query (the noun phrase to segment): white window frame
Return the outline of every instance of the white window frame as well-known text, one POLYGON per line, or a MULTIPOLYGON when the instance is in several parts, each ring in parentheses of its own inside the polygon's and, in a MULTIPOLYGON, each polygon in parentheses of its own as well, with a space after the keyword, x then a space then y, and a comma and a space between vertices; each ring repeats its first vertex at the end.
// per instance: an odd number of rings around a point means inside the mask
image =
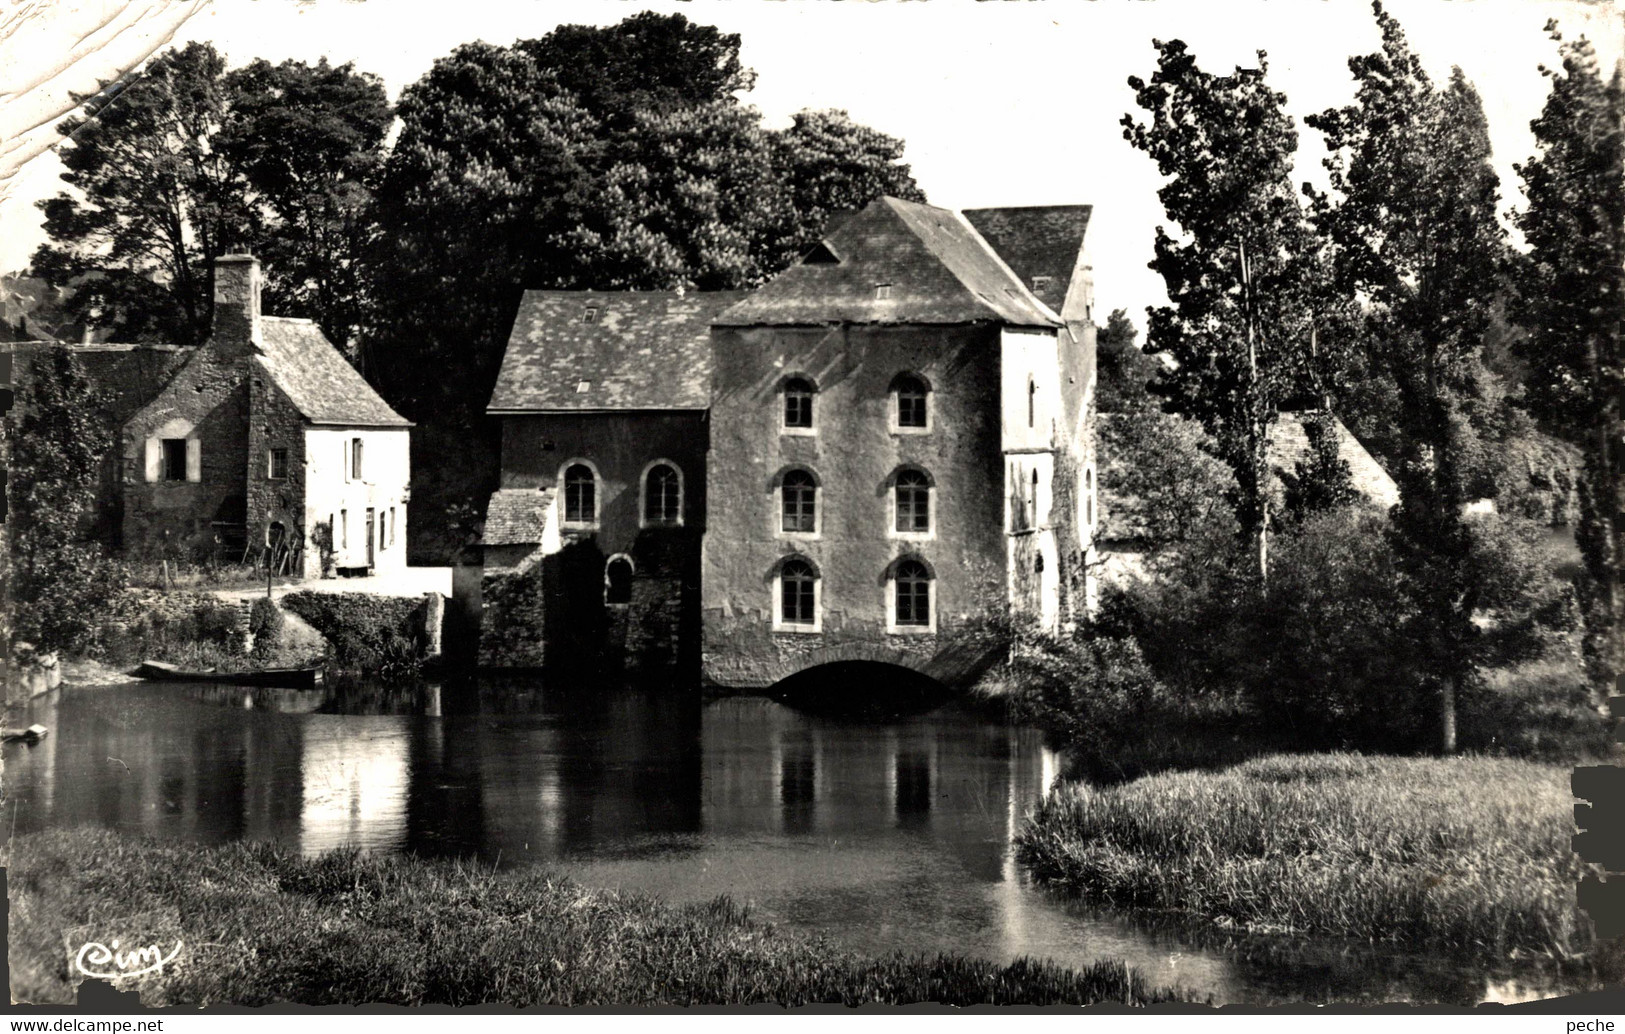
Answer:
POLYGON ((661 458, 646 463, 639 475, 639 528, 682 527, 685 522, 686 498, 686 480, 681 466, 672 460, 661 458), (670 467, 677 475, 677 510, 675 519, 668 521, 651 521, 648 516, 648 506, 649 476, 655 468, 662 465, 670 467))
POLYGON ((776 397, 778 408, 777 421, 781 435, 804 436, 817 436, 819 427, 818 412, 818 399, 820 391, 816 380, 810 376, 802 373, 789 373, 782 378, 776 397), (810 426, 805 427, 791 426, 786 423, 786 406, 789 383, 796 380, 805 381, 811 388, 808 400, 810 416, 810 426))
POLYGON ((791 554, 782 558, 776 566, 772 582, 771 614, 772 630, 776 633, 807 634, 818 634, 822 632, 822 588, 824 577, 820 568, 811 558, 803 554, 791 554), (786 622, 783 616, 783 569, 793 561, 802 561, 813 570, 813 620, 811 624, 786 622))
POLYGON ((887 492, 887 537, 894 540, 907 541, 930 541, 936 538, 938 515, 937 485, 934 477, 925 469, 916 465, 903 465, 894 470, 888 481, 887 492), (918 473, 926 478, 928 517, 928 528, 925 532, 897 530, 897 479, 905 473, 918 473))
POLYGON ((922 558, 915 556, 905 556, 897 559, 887 569, 885 581, 885 598, 884 603, 888 634, 903 635, 933 635, 937 633, 938 613, 938 578, 933 567, 922 558), (903 564, 911 561, 920 564, 927 572, 927 588, 928 622, 922 626, 914 624, 904 625, 898 623, 896 573, 903 564))
POLYGON ((267 458, 266 476, 268 480, 275 480, 282 481, 288 479, 289 449, 284 446, 273 446, 267 448, 266 454, 267 458), (276 472, 275 455, 279 452, 283 454, 283 470, 280 476, 276 472))
POLYGON ((903 371, 894 378, 888 392, 888 426, 890 433, 898 435, 918 435, 929 434, 934 431, 934 413, 935 407, 934 388, 929 379, 914 371, 903 371), (900 423, 900 393, 897 381, 904 377, 910 377, 918 381, 925 388, 925 423, 924 427, 905 426, 900 423))
POLYGON ((799 541, 815 541, 822 539, 822 525, 826 502, 823 481, 818 472, 806 465, 791 465, 780 472, 775 479, 771 517, 773 535, 776 539, 799 541), (802 470, 812 478, 814 486, 814 514, 813 531, 788 531, 783 529, 783 519, 785 503, 784 482, 787 475, 802 470))
POLYGON ((196 436, 194 425, 183 418, 175 417, 156 428, 144 442, 143 471, 144 480, 149 483, 201 483, 201 442, 196 436), (167 440, 180 440, 185 442, 182 478, 164 478, 163 442, 167 440))
POLYGON ((616 553, 607 558, 604 565, 603 586, 603 598, 605 607, 620 608, 629 607, 631 602, 630 597, 631 591, 630 578, 636 576, 636 564, 632 557, 625 553, 616 553), (628 566, 630 571, 627 602, 610 602, 609 595, 611 583, 609 571, 612 565, 618 561, 624 561, 628 566))
POLYGON ((556 478, 557 491, 555 501, 558 508, 559 527, 563 529, 579 531, 590 530, 595 531, 599 528, 604 501, 603 496, 603 480, 598 469, 594 463, 582 457, 575 457, 567 460, 559 466, 556 478), (587 521, 573 521, 566 518, 568 512, 566 474, 570 468, 578 465, 586 467, 593 476, 593 510, 591 519, 587 521))

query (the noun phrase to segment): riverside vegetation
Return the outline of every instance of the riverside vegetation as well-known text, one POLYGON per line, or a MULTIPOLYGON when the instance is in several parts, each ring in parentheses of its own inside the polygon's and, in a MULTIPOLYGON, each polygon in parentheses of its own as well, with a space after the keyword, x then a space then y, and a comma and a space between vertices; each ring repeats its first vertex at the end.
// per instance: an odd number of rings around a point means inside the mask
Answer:
POLYGON ((124 838, 105 831, 77 830, 18 836, 11 843, 13 997, 26 1002, 72 1001, 61 932, 107 916, 160 912, 174 917, 185 954, 162 972, 133 978, 145 1005, 295 1002, 308 1005, 360 1004, 650 1005, 867 1003, 1020 1004, 1145 1004, 1186 999, 1175 989, 1153 986, 1119 962, 1100 962, 1080 972, 1024 958, 1007 965, 947 955, 867 957, 757 923, 728 899, 679 909, 636 895, 587 889, 537 869, 497 873, 468 862, 365 856, 350 850, 306 860, 277 845, 236 843, 207 849, 124 838))
POLYGON ((1271 756, 1214 772, 1163 773, 1105 789, 1075 783, 1051 794, 1038 808, 1017 842, 1020 856, 1038 877, 1070 890, 1112 904, 1185 913, 1244 930, 1314 932, 1448 950, 1466 956, 1574 958, 1593 947, 1589 925, 1576 906, 1575 887, 1586 867, 1570 849, 1573 801, 1566 767, 1484 757, 1410 758, 1333 754, 1271 756))

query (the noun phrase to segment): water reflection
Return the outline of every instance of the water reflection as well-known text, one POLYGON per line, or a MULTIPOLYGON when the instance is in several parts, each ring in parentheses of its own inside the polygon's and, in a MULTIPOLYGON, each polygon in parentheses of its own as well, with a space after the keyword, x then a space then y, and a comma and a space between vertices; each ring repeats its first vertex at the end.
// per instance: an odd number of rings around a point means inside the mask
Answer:
POLYGON ((1492 975, 1442 960, 1320 940, 1255 939, 1086 909, 1028 885, 1010 846, 1028 808, 1053 781, 1061 765, 1036 732, 989 722, 952 709, 870 723, 813 718, 759 697, 700 702, 680 693, 489 680, 471 684, 398 688, 358 685, 309 691, 169 684, 70 688, 37 699, 25 721, 46 724, 53 733, 35 747, 6 746, 6 793, 19 831, 87 824, 189 841, 275 840, 311 855, 350 843, 371 850, 478 857, 493 866, 556 865, 594 886, 622 886, 685 903, 727 894, 769 920, 824 934, 862 952, 959 952, 1003 960, 1029 954, 1079 966, 1100 958, 1122 958, 1159 982, 1184 984, 1224 1001, 1431 1000, 1459 1002, 1554 991, 1562 982, 1534 970, 1492 975))

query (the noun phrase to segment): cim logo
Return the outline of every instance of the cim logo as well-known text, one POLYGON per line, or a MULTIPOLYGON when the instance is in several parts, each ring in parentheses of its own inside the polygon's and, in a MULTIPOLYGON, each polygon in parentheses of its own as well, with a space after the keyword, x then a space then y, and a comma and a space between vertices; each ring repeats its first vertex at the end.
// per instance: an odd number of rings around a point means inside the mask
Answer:
POLYGON ((120 950, 120 940, 114 938, 107 946, 97 942, 86 942, 76 953, 74 964, 77 972, 85 976, 112 980, 136 976, 155 971, 159 972, 177 958, 184 944, 178 939, 166 956, 160 945, 155 944, 120 950))

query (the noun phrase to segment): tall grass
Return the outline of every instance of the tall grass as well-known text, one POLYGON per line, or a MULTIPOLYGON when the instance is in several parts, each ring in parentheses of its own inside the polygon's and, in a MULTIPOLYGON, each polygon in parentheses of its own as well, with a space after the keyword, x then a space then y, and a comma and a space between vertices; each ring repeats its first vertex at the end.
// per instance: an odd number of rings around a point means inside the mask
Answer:
POLYGON ((1055 791, 1039 806, 1017 844, 1022 858, 1038 877, 1098 901, 1188 913, 1242 929, 1313 931, 1503 957, 1528 953, 1568 959, 1591 948, 1591 929, 1575 903, 1582 864, 1571 849, 1573 803, 1566 768, 1494 758, 1428 759, 1329 754, 1276 756, 1254 760, 1217 773, 1167 773, 1104 789, 1075 785, 1055 791))
POLYGON ((274 846, 237 844, 205 849, 127 839, 105 831, 77 830, 15 837, 10 862, 13 997, 32 1002, 72 1001, 62 932, 86 923, 152 912, 171 914, 186 948, 178 966, 138 979, 144 1004, 259 1004, 282 1000, 314 1005, 380 1002, 397 1004, 630 1005, 865 1003, 1034 1004, 1145 1003, 1179 999, 1178 991, 1152 987, 1119 962, 1100 962, 1080 972, 1026 959, 1007 965, 958 957, 865 957, 758 924, 725 898, 697 907, 673 908, 641 896, 591 890, 536 870, 496 873, 470 864, 339 852, 308 861, 274 846))

